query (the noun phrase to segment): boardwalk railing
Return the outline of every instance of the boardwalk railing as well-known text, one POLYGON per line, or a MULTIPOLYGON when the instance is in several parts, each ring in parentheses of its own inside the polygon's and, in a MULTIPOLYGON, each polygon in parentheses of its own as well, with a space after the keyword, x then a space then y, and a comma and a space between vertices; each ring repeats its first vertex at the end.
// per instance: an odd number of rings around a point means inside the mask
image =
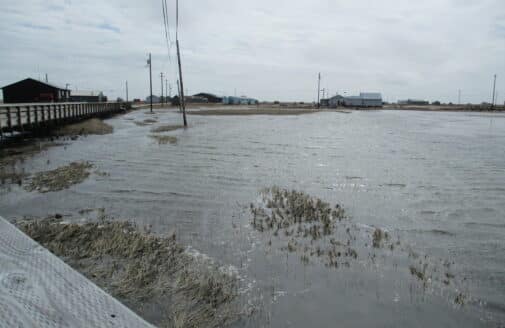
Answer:
POLYGON ((125 108, 125 104, 121 103, 31 103, 25 104, 0 105, 0 137, 3 137, 6 132, 23 131, 27 131, 47 126, 54 126, 66 123, 75 120, 85 118, 102 116, 117 113, 121 111, 125 108))

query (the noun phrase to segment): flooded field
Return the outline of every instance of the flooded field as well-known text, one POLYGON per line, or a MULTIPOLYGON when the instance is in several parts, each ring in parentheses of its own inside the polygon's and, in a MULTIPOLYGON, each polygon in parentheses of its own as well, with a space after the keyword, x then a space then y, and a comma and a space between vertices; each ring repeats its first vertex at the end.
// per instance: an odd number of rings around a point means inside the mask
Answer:
MULTIPOLYGON (((98 211, 117 220, 134 221, 138 226, 160 236, 175 234, 178 242, 196 256, 202 256, 236 272, 240 278, 237 290, 242 317, 230 325, 236 327, 357 327, 368 326, 391 327, 449 327, 504 326, 505 319, 505 114, 442 113, 389 111, 320 112, 307 115, 259 115, 235 116, 189 115, 189 129, 166 128, 181 123, 180 113, 157 109, 153 115, 141 110, 107 120, 114 132, 104 136, 92 135, 58 141, 63 145, 44 148, 41 152, 17 162, 5 161, 11 171, 20 173, 15 183, 7 182, 0 187, 0 215, 10 220, 59 214, 65 221, 78 222, 98 211), (41 192, 29 187, 35 177, 55 176, 58 168, 67 167, 72 163, 86 163, 87 173, 50 192, 41 192)), ((152 315, 156 308, 145 309, 152 315)))

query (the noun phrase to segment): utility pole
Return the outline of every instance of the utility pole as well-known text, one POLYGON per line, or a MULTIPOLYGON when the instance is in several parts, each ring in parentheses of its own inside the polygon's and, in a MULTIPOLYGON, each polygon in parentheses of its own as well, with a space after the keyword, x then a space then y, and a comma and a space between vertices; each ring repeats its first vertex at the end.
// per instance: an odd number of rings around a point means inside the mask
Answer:
POLYGON ((178 5, 179 1, 177 0, 176 1, 176 45, 177 49, 178 65, 179 69, 180 87, 180 95, 181 93, 180 101, 181 105, 182 103, 183 120, 184 126, 187 127, 187 123, 185 107, 184 90, 181 63, 180 50, 178 36, 178 16, 179 18, 178 11, 178 5))
POLYGON ((151 53, 149 53, 148 63, 149 67, 150 86, 150 111, 152 114, 153 110, 153 102, 152 85, 152 66, 151 57, 151 53))
POLYGON ((461 89, 459 89, 458 92, 458 105, 461 105, 461 89))
POLYGON ((163 105, 164 101, 163 96, 164 96, 163 91, 164 90, 163 83, 163 72, 160 73, 161 81, 161 97, 160 101, 163 105))
POLYGON ((179 80, 177 80, 177 94, 179 98, 179 110, 182 114, 182 105, 181 100, 180 85, 179 80))
POLYGON ((496 96, 495 91, 496 93, 496 82, 497 76, 495 73, 494 78, 493 90, 492 103, 491 108, 494 109, 495 102, 496 96))
POLYGON ((168 79, 165 79, 165 95, 166 101, 164 102, 168 104, 168 97, 167 99, 168 95, 168 79))
POLYGON ((324 87, 322 90, 323 94, 323 98, 321 99, 325 99, 325 94, 326 96, 325 92, 326 90, 324 87))
POLYGON ((317 101, 317 107, 319 110, 320 106, 320 90, 321 92, 320 87, 321 77, 321 73, 319 73, 318 76, 318 84, 317 101))
POLYGON ((172 95, 171 97, 172 93, 171 94, 172 91, 172 86, 173 85, 169 84, 169 96, 171 99, 172 95))
POLYGON ((126 102, 128 102, 128 81, 126 81, 126 102))

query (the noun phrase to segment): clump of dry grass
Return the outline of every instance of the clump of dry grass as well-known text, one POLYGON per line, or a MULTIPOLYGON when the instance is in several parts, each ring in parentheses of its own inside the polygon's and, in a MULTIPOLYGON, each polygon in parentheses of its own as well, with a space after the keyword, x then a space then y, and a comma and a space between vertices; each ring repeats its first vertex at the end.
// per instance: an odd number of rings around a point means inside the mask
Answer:
POLYGON ((346 218, 344 209, 339 205, 332 206, 320 199, 312 197, 302 192, 293 191, 272 187, 263 191, 263 205, 257 207, 253 204, 249 205, 252 216, 251 221, 253 228, 263 233, 269 233, 274 237, 281 239, 288 237, 287 246, 280 248, 288 252, 303 252, 300 258, 303 264, 309 263, 310 258, 322 258, 326 266, 333 267, 338 267, 339 263, 348 266, 350 260, 358 259, 358 253, 351 246, 351 242, 355 237, 351 235, 351 231, 342 221, 346 218), (345 229, 344 240, 338 241, 334 235, 339 225, 345 229))
POLYGON ((157 135, 150 135, 151 138, 155 139, 158 143, 159 144, 169 144, 167 143, 173 144, 177 143, 177 139, 175 136, 157 135))
POLYGON ((57 135, 64 136, 88 135, 92 134, 97 135, 102 135, 109 134, 113 132, 113 127, 105 123, 102 120, 95 118, 78 123, 68 125, 58 129, 56 132, 57 135))
POLYGON ((182 125, 164 125, 151 129, 151 132, 156 133, 167 132, 174 131, 179 129, 183 129, 186 128, 182 125))
POLYGON ((89 170, 93 166, 88 162, 73 162, 68 165, 60 167, 54 170, 36 173, 35 176, 31 177, 29 183, 24 188, 28 191, 36 191, 43 193, 63 190, 68 188, 73 185, 83 182, 90 174, 89 170))
POLYGON ((203 260, 188 253, 176 240, 175 235, 160 237, 139 232, 134 225, 124 222, 113 222, 104 220, 96 223, 78 224, 62 224, 61 220, 49 218, 41 220, 18 222, 19 228, 77 270, 113 295, 147 320, 162 327, 221 327, 237 319, 239 311, 234 301, 237 297, 238 279, 235 275, 226 272, 209 260, 203 260))
POLYGON ((388 232, 381 230, 383 229, 377 228, 376 228, 373 233, 372 238, 372 244, 374 248, 381 248, 383 245, 384 240, 389 240, 389 236, 388 232))

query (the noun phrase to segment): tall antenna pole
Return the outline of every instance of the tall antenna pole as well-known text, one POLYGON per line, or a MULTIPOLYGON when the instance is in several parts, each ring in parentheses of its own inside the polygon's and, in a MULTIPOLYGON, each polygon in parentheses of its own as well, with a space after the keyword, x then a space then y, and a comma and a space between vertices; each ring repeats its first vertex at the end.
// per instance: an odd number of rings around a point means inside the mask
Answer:
POLYGON ((160 100, 162 104, 164 103, 163 96, 164 96, 163 91, 164 90, 163 83, 163 72, 160 73, 161 81, 161 98, 160 100))
POLYGON ((492 104, 491 108, 494 109, 496 94, 495 95, 496 89, 496 82, 497 76, 495 73, 494 78, 493 91, 492 100, 492 104))
POLYGON ((319 110, 320 106, 320 87, 321 77, 321 73, 319 73, 318 76, 318 84, 317 101, 317 107, 319 110))
POLYGON ((179 18, 178 20, 179 14, 178 5, 179 1, 177 0, 176 1, 176 42, 177 52, 178 62, 180 85, 180 101, 182 108, 183 117, 183 121, 185 128, 187 125, 187 123, 185 107, 184 86, 183 81, 181 64, 180 49, 178 37, 178 25, 179 18))
POLYGON ((152 85, 152 70, 151 57, 151 53, 149 53, 149 57, 148 62, 149 67, 150 85, 150 111, 152 114, 153 110, 153 102, 152 85))

